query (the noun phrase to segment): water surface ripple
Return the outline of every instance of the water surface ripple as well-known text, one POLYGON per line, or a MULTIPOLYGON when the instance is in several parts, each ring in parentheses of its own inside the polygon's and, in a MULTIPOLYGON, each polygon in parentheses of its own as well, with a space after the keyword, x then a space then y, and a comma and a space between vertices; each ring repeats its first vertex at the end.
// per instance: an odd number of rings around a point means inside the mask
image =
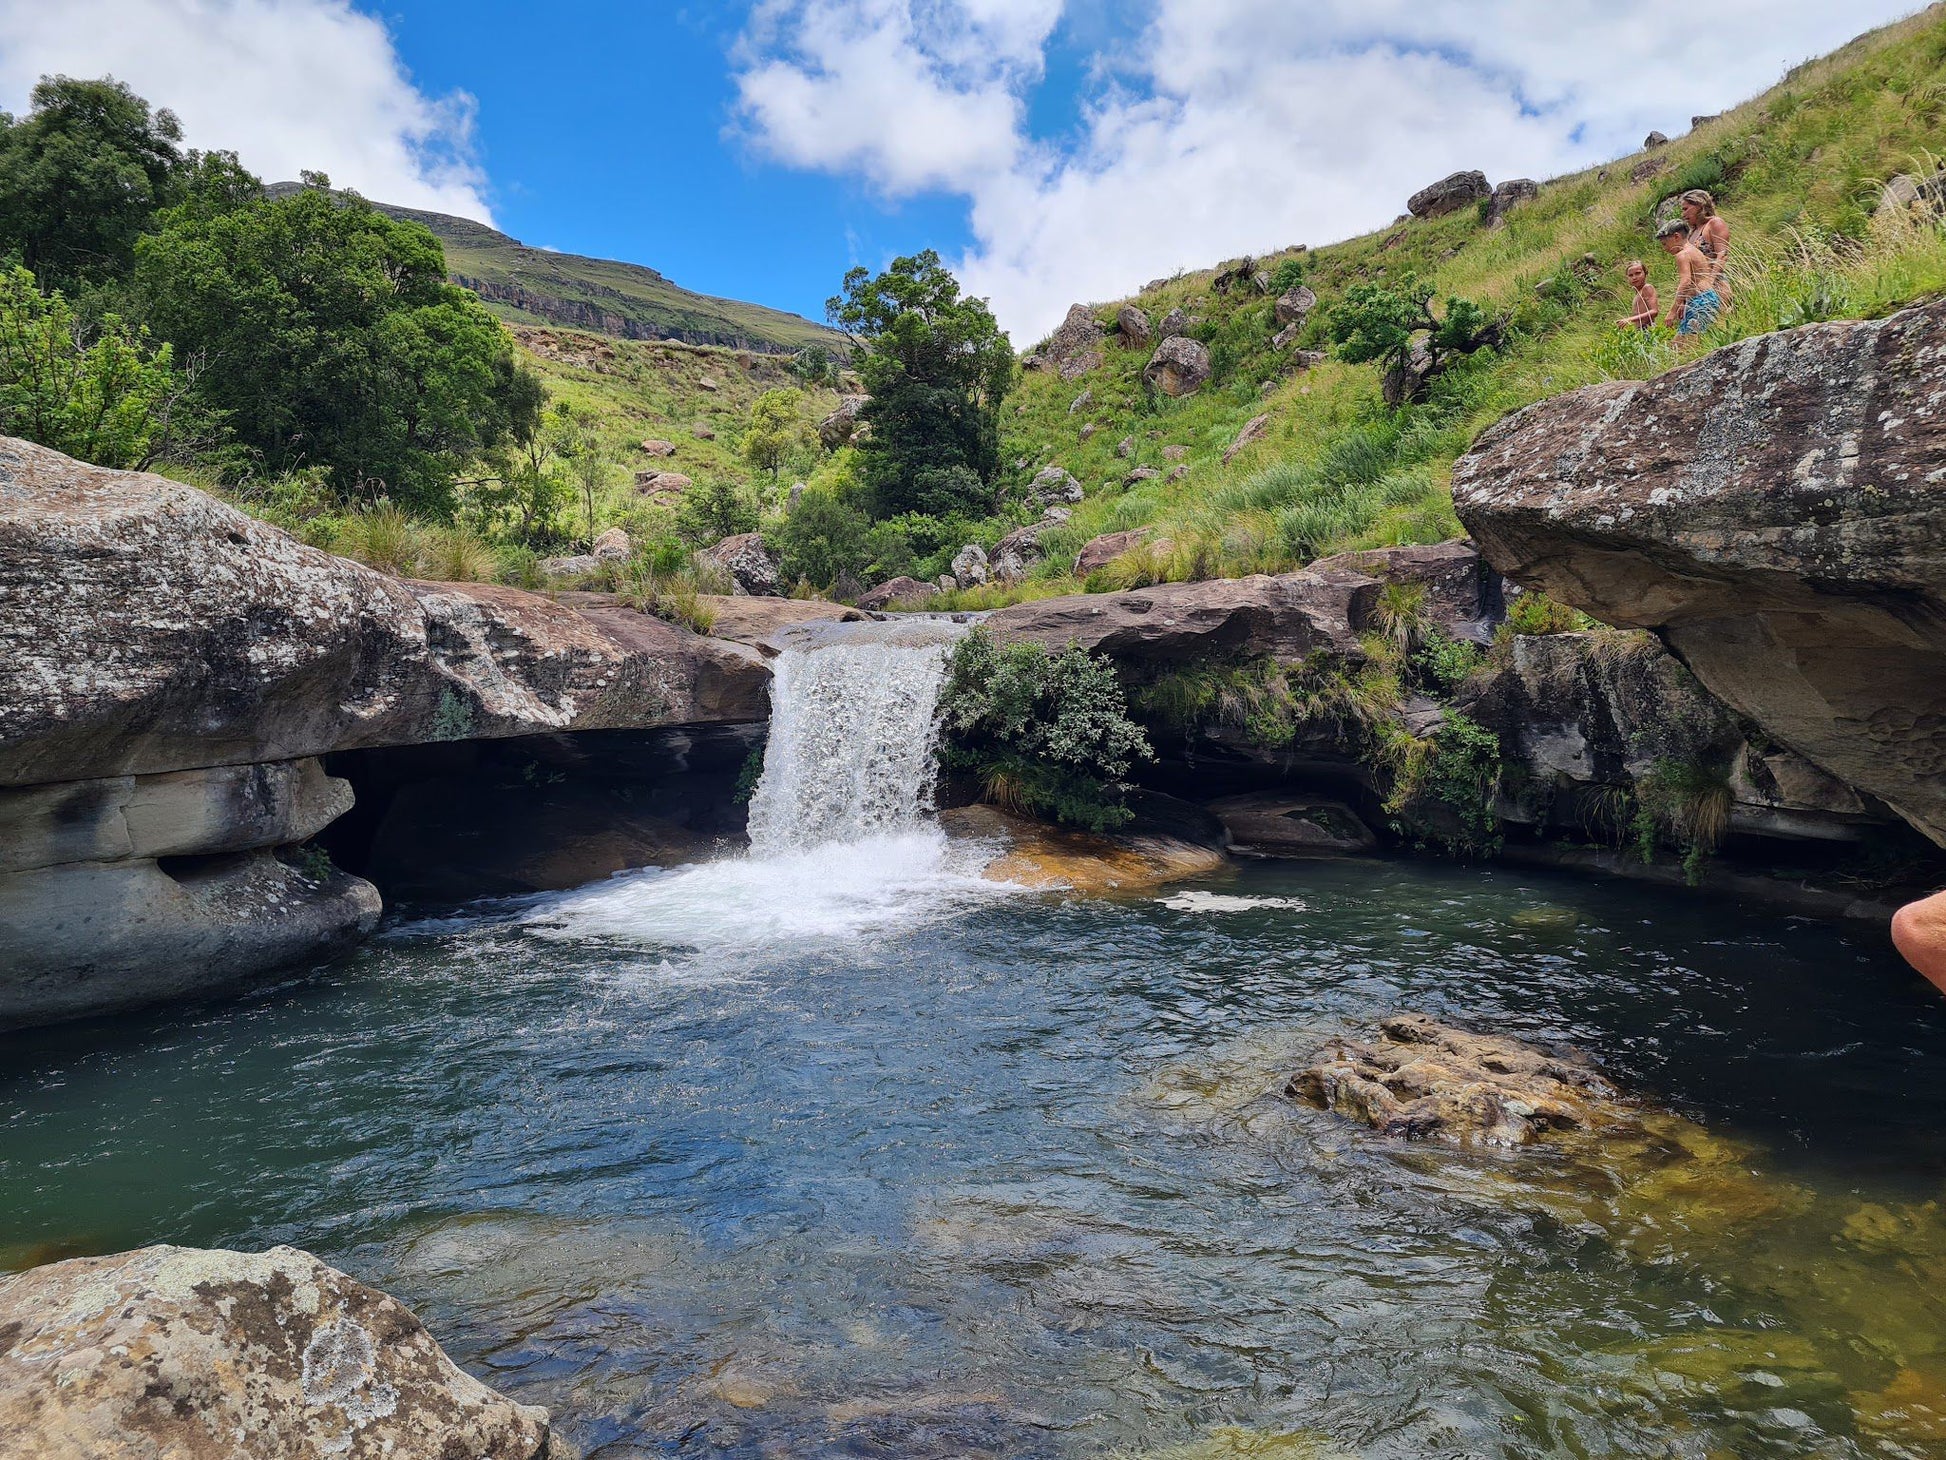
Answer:
POLYGON ((0 1039, 0 1261, 165 1241, 243 1247, 296 1243, 411 1302, 459 1361, 518 1398, 544 1404, 591 1455, 1085 1456, 1112 1453, 1410 1456, 1924 1456, 1946 1447, 1946 1233, 1932 1204, 1946 1187, 1946 1015, 1874 936, 1635 889, 1510 872, 1394 862, 1247 868, 1200 890, 1291 905, 1040 898, 973 887, 917 832, 766 877, 750 862, 636 875, 557 899, 406 924, 324 976, 248 1000, 0 1039), (1387 1145, 1277 1094, 1297 1056, 1318 1038, 1406 1008, 1484 1028, 1572 1040, 1735 1155, 1708 1182, 1572 1167, 1556 1156, 1482 1158, 1387 1145), (866 873, 894 894, 850 906, 866 873))

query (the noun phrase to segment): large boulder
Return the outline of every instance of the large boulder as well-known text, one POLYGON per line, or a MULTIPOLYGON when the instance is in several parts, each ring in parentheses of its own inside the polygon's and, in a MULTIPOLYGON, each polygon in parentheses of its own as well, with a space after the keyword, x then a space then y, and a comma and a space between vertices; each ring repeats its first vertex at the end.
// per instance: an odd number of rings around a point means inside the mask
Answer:
POLYGON ((1207 384, 1214 370, 1209 350, 1200 342, 1182 335, 1164 339, 1144 369, 1144 381, 1163 394, 1175 398, 1193 395, 1207 384))
POLYGON ((1083 485, 1066 469, 1058 465, 1049 465, 1038 472, 1027 489, 1027 499, 1030 505, 1043 510, 1053 507, 1080 503, 1084 497, 1083 485))
POLYGON ((1166 314, 1156 327, 1157 338, 1166 339, 1187 335, 1195 322, 1182 307, 1174 307, 1166 314))
POLYGON ((1100 367, 1104 361, 1102 346, 1104 334, 1092 311, 1083 305, 1073 305, 1063 323, 1050 338, 1039 356, 1065 380, 1073 380, 1100 367))
POLYGON ((950 565, 950 572, 956 586, 962 589, 985 585, 991 576, 989 557, 979 544, 966 544, 953 558, 950 565))
POLYGON ((881 611, 893 608, 911 608, 919 606, 936 596, 939 591, 935 585, 902 575, 881 583, 859 598, 858 607, 870 611, 881 611))
POLYGON ((408 583, 319 551, 194 489, 159 477, 91 467, 28 443, 0 437, 0 786, 86 780, 217 766, 291 761, 342 749, 709 720, 698 699, 741 701, 735 719, 762 719, 768 672, 684 630, 649 619, 625 643, 583 613, 546 597, 496 585, 408 583))
POLYGON ((1059 515, 1013 529, 1000 540, 988 556, 989 570, 993 581, 1004 583, 1018 582, 1045 558, 1041 540, 1045 534, 1065 524, 1066 515, 1059 515))
POLYGON ((1307 287, 1301 285, 1278 297, 1273 306, 1276 323, 1282 328, 1302 323, 1317 307, 1318 299, 1315 293, 1307 287))
POLYGON ((781 569, 777 558, 766 545, 760 533, 751 532, 726 537, 700 555, 730 575, 737 596, 767 597, 780 595, 781 569))
POLYGON ((1534 180, 1522 178, 1503 181, 1494 188, 1490 198, 1488 214, 1488 224, 1491 229, 1503 226, 1507 214, 1520 203, 1534 199, 1539 196, 1539 186, 1534 180))
POLYGON ((1153 534, 1150 528, 1143 527, 1100 535, 1088 541, 1077 554, 1073 569, 1075 576, 1084 578, 1129 551, 1148 542, 1153 534))
POLYGON ((986 627, 999 643, 1036 642, 1056 648, 1072 644, 1130 661, 1179 663, 1228 656, 1242 658, 1267 656, 1290 662, 1322 649, 1358 657, 1358 632, 1369 620, 1381 586, 1376 580, 1356 574, 1299 572, 1281 575, 1163 585, 1121 593, 1072 595, 1039 600, 997 610, 986 619, 986 627))
POLYGON ((1946 846, 1946 554, 1946 478, 1936 469, 1946 450, 1946 303, 1933 303, 1878 321, 1823 324, 1746 340, 1653 381, 1604 383, 1531 407, 1491 428, 1453 473, 1457 512, 1497 570, 1612 624, 1653 629, 1711 692, 1826 773, 1886 803, 1931 839, 1946 846))
POLYGON ((1412 195, 1407 204, 1410 215, 1420 218, 1439 217, 1459 211, 1491 195, 1492 189, 1484 173, 1476 170, 1455 172, 1412 195))
POLYGON ((262 1254, 156 1246, 114 1256, 63 1261, 0 1279, 0 1428, 12 1460, 218 1460, 544 1460, 551 1452, 547 1411, 509 1401, 459 1369, 406 1306, 294 1248, 278 1246, 262 1254))
POLYGON ((1503 584, 1472 542, 1454 539, 1445 543, 1374 549, 1335 555, 1311 564, 1312 571, 1322 573, 1355 573, 1422 590, 1421 609, 1427 620, 1451 637, 1482 644, 1490 642, 1505 613, 1503 584))
POLYGON ((850 443, 857 432, 860 414, 871 398, 861 393, 842 396, 839 406, 821 420, 818 429, 819 440, 827 451, 836 451, 850 443))
POLYGON ((1151 321, 1146 313, 1136 305, 1130 304, 1122 307, 1117 314, 1117 331, 1124 348, 1144 348, 1150 343, 1153 334, 1151 321))

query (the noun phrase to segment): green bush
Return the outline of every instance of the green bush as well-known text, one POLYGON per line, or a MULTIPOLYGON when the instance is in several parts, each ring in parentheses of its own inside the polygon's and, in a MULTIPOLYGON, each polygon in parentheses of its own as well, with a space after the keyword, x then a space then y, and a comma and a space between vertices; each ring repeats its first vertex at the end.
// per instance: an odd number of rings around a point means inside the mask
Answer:
POLYGON ((1099 831, 1127 822, 1124 779, 1134 762, 1154 758, 1146 734, 1128 715, 1126 698, 1112 664, 1075 646, 1056 652, 1031 643, 1000 647, 982 630, 974 630, 954 648, 938 711, 945 765, 979 776, 988 798, 1016 810, 1099 831))

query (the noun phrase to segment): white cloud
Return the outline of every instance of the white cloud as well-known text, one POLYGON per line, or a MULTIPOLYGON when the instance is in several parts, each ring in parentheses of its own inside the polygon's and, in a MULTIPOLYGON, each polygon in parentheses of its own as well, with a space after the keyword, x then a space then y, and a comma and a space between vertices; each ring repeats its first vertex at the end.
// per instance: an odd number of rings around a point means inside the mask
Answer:
POLYGON ((1822 0, 1720 0, 1703 18, 1687 0, 1304 0, 1154 0, 1141 31, 1100 54, 1078 137, 1058 152, 1026 131, 1027 104, 1063 8, 1060 0, 767 0, 742 54, 743 115, 759 148, 792 165, 858 175, 892 195, 940 189, 967 198, 974 242, 957 269, 1023 344, 1047 332, 1072 301, 1114 298, 1159 275, 1289 243, 1330 241, 1384 225, 1417 187, 1459 168, 1483 168, 1491 177, 1548 176, 1632 151, 1651 128, 1679 135, 1693 114, 1718 111, 1767 87, 1788 67, 1912 9, 1911 0, 1869 0, 1844 8, 1822 0))
POLYGON ((245 165, 269 181, 294 179, 302 168, 321 171, 377 200, 492 220, 472 142, 474 100, 462 92, 435 99, 415 88, 383 23, 340 0, 0 0, 0 105, 20 112, 41 74, 114 75, 156 105, 177 112, 190 146, 236 150, 245 165))

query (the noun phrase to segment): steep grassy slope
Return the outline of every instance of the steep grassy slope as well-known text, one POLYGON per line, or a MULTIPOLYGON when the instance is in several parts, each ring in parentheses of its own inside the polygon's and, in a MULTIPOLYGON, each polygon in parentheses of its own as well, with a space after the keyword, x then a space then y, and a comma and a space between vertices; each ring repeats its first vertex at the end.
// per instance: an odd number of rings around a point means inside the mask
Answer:
MULTIPOLYGON (((1446 492, 1451 463, 1488 424, 1521 405, 1604 378, 1645 377, 1679 362, 1673 340, 1618 332, 1613 320, 1628 309, 1623 263, 1643 257, 1668 299, 1675 268, 1652 241, 1657 204, 1684 187, 1711 187, 1732 227, 1735 307, 1706 340, 1711 345, 1813 319, 1876 315, 1946 289, 1946 238, 1935 219, 1877 207, 1883 181, 1896 173, 1931 172, 1946 120, 1946 11, 1939 6, 1794 71, 1777 87, 1661 150, 1550 182, 1492 231, 1473 210, 1318 249, 1308 255, 1308 283, 1322 301, 1299 340, 1275 351, 1273 301, 1252 287, 1217 293, 1214 270, 1160 282, 1132 300, 1155 318, 1182 306, 1218 365, 1210 388, 1177 402, 1145 390, 1140 374, 1149 352, 1108 346, 1103 367, 1069 383, 1050 372, 1028 372, 1007 411, 1006 454, 1021 486, 1045 463, 1072 470, 1090 494, 1071 522, 1044 540, 1049 556, 1030 583, 968 603, 1070 590, 1072 553, 1095 533, 1149 526, 1167 549, 1139 549, 1096 576, 1091 588, 1290 568, 1343 548, 1442 538, 1457 532, 1446 492), (1378 367, 1333 361, 1295 374, 1294 351, 1329 348, 1328 317, 1354 283, 1396 280, 1409 272, 1484 305, 1510 322, 1508 345, 1443 377, 1425 403, 1393 412, 1381 403, 1378 367), (1223 466, 1223 450, 1259 412, 1271 416, 1264 438, 1223 466), (1128 485, 1136 466, 1156 467, 1162 476, 1128 485)), ((1111 326, 1119 303, 1094 309, 1111 326)))
MULTIPOLYGON (((806 443, 802 459, 789 465, 808 470, 812 460, 815 422, 839 403, 835 390, 805 390, 776 355, 673 342, 620 340, 593 333, 510 324, 509 329, 523 358, 542 377, 553 401, 566 403, 578 415, 596 422, 615 460, 632 468, 656 467, 701 481, 720 480, 760 484, 761 477, 741 456, 742 439, 752 405, 766 391, 783 388, 801 390, 806 443), (645 439, 667 440, 677 448, 673 457, 650 457, 641 447, 645 439)), ((631 490, 619 482, 609 495, 609 518, 621 520, 631 490)), ((786 487, 791 479, 780 472, 779 481, 786 487)))
MULTIPOLYGON (((387 215, 423 224, 443 242, 450 277, 480 295, 494 313, 509 322, 564 326, 630 339, 667 339, 786 354, 816 343, 831 348, 843 346, 843 337, 805 318, 765 306, 697 294, 680 287, 646 266, 533 248, 474 220, 376 202, 387 215)), ((294 189, 300 184, 280 183, 269 189, 273 194, 294 189)))

